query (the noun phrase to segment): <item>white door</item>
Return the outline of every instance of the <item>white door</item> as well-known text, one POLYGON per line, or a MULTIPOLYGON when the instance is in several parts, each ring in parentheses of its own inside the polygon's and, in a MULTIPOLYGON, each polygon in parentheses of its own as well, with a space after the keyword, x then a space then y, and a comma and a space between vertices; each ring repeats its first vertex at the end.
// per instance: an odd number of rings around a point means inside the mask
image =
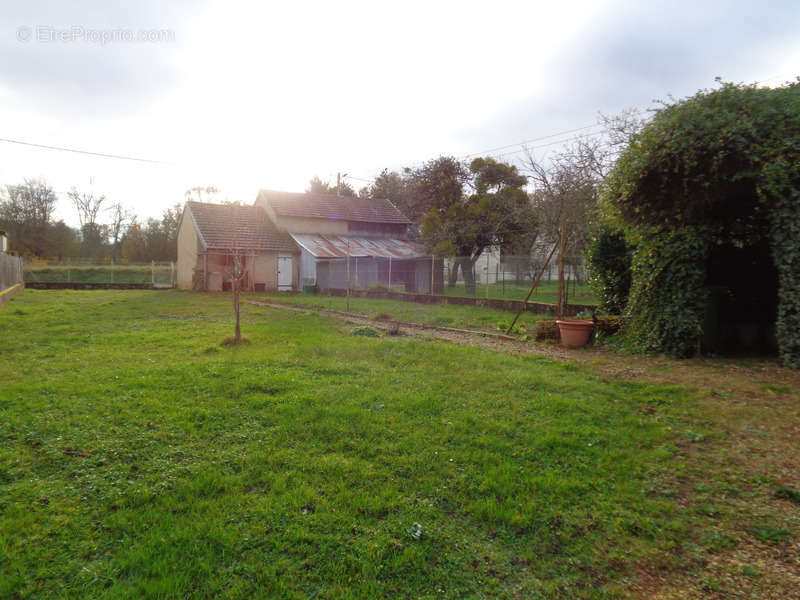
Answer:
POLYGON ((278 291, 292 290, 292 270, 292 255, 278 255, 278 291))

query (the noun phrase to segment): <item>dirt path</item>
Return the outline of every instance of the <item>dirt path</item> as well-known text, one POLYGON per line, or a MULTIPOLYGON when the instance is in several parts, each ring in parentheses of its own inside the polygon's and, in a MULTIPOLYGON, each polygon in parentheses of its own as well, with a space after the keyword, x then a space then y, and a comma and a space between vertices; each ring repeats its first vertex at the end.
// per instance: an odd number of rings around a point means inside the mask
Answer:
POLYGON ((365 315, 320 308, 311 309, 302 306, 247 299, 251 304, 279 309, 306 312, 310 311, 339 318, 355 325, 369 325, 386 332, 395 322, 400 328, 400 336, 428 337, 463 345, 480 347, 513 354, 532 354, 548 356, 557 360, 578 362, 609 377, 643 381, 654 383, 681 385, 700 390, 719 392, 718 397, 743 394, 749 398, 764 396, 764 386, 792 388, 800 394, 800 372, 781 368, 773 361, 705 359, 678 360, 659 356, 619 355, 605 348, 591 347, 573 351, 556 344, 528 342, 498 333, 426 325, 395 320, 377 321, 365 315))
MULTIPOLYGON (((631 597, 654 599, 703 598, 800 598, 800 504, 775 495, 780 488, 800 491, 800 372, 779 367, 774 361, 706 359, 677 360, 659 356, 621 355, 597 346, 574 351, 549 343, 524 342, 501 334, 422 325, 397 321, 379 322, 365 316, 324 309, 312 309, 318 313, 336 317, 355 325, 368 325, 387 331, 396 323, 400 335, 435 339, 462 345, 480 347, 504 353, 545 355, 556 360, 576 362, 606 378, 686 387, 717 433, 716 439, 699 445, 688 440, 678 446, 686 469, 664 484, 679 490, 678 504, 696 512, 700 506, 713 505, 716 515, 699 523, 693 543, 704 549, 688 559, 687 569, 667 572, 653 565, 638 565, 628 591, 631 597), (782 539, 766 541, 758 535, 759 524, 769 522, 790 533, 782 539), (710 531, 725 543, 720 548, 702 546, 710 531)), ((310 311, 306 308, 248 299, 253 304, 284 310, 310 311)), ((650 418, 660 418, 655 408, 650 418)))

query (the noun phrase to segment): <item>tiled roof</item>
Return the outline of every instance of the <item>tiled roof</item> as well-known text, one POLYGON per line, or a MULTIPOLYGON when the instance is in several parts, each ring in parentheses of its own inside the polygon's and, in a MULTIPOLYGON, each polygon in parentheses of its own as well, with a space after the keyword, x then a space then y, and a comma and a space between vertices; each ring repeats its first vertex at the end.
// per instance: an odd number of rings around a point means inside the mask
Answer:
POLYGON ((258 196, 257 203, 268 203, 278 216, 290 217, 313 218, 340 221, 409 224, 410 222, 389 200, 339 196, 329 194, 295 193, 266 190, 261 190, 258 196))
POLYGON ((269 251, 295 251, 296 247, 290 236, 277 230, 267 217, 265 212, 261 207, 202 203, 188 200, 187 205, 207 249, 234 249, 269 251))

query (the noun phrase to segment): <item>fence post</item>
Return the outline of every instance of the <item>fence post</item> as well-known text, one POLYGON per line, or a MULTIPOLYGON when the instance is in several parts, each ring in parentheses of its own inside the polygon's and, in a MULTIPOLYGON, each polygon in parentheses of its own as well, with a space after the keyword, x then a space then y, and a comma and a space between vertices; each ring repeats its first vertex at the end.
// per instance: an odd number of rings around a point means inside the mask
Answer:
POLYGON ((486 298, 488 301, 489 297, 489 290, 490 268, 490 253, 487 253, 486 260, 486 298))
POLYGON ((70 266, 71 262, 70 259, 67 259, 67 281, 68 283, 71 282, 70 266))
POLYGON ((388 273, 388 285, 390 292, 392 288, 392 258, 390 254, 389 258, 388 273))
POLYGON ((434 287, 435 265, 435 255, 432 255, 431 270, 431 277, 430 294, 433 295, 434 293, 434 287))
POLYGON ((155 287, 155 262, 151 260, 151 283, 152 287, 155 287))
POLYGON ((111 284, 115 283, 114 282, 114 258, 112 255, 111 260, 111 265, 110 274, 111 284))
POLYGON ((170 261, 171 272, 170 281, 170 287, 175 287, 175 268, 174 261, 170 261))

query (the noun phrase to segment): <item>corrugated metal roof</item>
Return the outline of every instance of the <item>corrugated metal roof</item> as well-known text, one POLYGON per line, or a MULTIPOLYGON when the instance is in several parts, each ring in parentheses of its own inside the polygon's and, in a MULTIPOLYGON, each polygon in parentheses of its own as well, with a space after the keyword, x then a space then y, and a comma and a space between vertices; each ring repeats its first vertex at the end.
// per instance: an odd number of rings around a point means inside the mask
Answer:
POLYGON ((374 238, 354 236, 343 236, 327 234, 302 234, 290 232, 290 236, 303 248, 316 258, 327 259, 347 257, 349 242, 349 256, 354 257, 371 257, 401 259, 412 259, 426 256, 423 245, 417 243, 393 238, 374 238))

